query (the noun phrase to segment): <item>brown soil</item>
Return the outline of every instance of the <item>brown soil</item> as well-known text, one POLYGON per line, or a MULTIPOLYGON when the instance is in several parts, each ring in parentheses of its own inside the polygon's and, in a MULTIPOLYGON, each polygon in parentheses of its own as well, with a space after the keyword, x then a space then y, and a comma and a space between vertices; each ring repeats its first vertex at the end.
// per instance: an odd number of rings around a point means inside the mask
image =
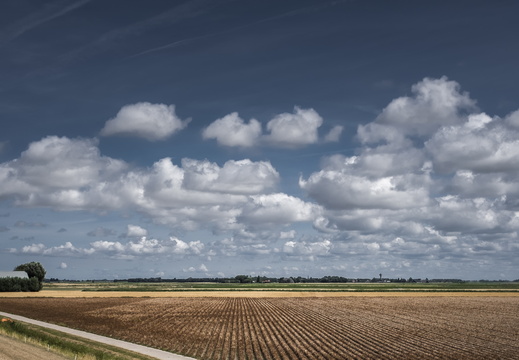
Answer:
POLYGON ((235 358, 240 359, 429 359, 516 359, 519 352, 519 296, 491 296, 412 296, 408 296, 288 297, 244 297, 154 298, 81 298, 67 299, 45 298, 0 298, 0 310, 171 351, 203 359, 235 358))

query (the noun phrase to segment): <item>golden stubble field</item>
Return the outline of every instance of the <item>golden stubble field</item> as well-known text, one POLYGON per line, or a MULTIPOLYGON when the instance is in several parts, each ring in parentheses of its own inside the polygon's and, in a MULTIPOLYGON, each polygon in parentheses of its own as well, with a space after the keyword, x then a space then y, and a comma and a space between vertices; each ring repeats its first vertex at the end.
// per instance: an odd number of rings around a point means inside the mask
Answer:
POLYGON ((0 298, 0 310, 162 349, 202 359, 491 359, 517 359, 519 355, 519 297, 517 293, 366 293, 249 292, 186 292, 130 294, 93 292, 57 291, 43 291, 36 297, 12 297, 4 293, 0 298))
POLYGON ((37 292, 28 292, 24 293, 12 292, 0 293, 0 298, 84 298, 111 298, 115 297, 124 298, 128 297, 165 298, 181 298, 216 297, 239 298, 252 298, 265 297, 269 298, 286 297, 394 297, 484 297, 492 296, 509 297, 519 297, 519 291, 514 291, 498 290, 494 292, 466 289, 472 291, 458 292, 436 291, 382 291, 362 291, 358 292, 352 291, 280 291, 272 290, 250 291, 222 290, 206 290, 202 291, 198 290, 192 291, 187 290, 177 291, 153 291, 149 292, 143 291, 93 291, 71 290, 44 290, 37 292))

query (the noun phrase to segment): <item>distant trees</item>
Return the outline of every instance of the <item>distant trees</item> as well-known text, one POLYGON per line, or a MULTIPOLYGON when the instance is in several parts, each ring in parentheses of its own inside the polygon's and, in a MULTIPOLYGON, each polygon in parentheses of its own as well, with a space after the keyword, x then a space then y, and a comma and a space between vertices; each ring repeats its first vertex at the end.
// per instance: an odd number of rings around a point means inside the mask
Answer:
POLYGON ((251 283, 252 281, 252 280, 249 276, 245 275, 237 275, 235 278, 235 280, 239 281, 241 283, 251 283))
POLYGON ((41 286, 37 278, 33 277, 28 279, 27 278, 11 277, 4 277, 0 279, 0 292, 36 292, 40 290, 41 286))
POLYGON ((328 283, 345 283, 350 281, 349 279, 344 277, 338 276, 323 276, 325 277, 321 278, 319 282, 328 283))
POLYGON ((46 275, 46 271, 42 265, 38 262, 32 262, 19 265, 13 271, 26 271, 30 281, 35 278, 37 282, 37 290, 29 290, 32 291, 38 291, 42 289, 43 285, 43 281, 46 275))
POLYGON ((17 266, 14 270, 15 272, 11 273, 7 272, 4 277, 0 277, 0 292, 20 292, 18 291, 27 292, 29 291, 36 292, 42 289, 46 272, 42 265, 38 262, 31 262, 17 266), (19 274, 15 273, 16 271, 21 272, 26 272, 27 276, 18 276, 19 274))

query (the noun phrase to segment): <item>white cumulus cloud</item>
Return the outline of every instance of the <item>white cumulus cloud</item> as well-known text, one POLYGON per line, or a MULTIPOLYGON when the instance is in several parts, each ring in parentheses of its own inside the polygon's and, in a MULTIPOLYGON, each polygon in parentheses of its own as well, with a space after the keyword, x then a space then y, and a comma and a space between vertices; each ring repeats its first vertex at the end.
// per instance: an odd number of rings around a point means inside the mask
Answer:
POLYGON ((508 172, 519 169, 519 129, 508 128, 501 119, 493 119, 484 113, 470 115, 465 123, 455 126, 444 127, 437 131, 434 135, 425 145, 431 156, 436 169, 441 172, 452 172, 458 170, 468 170, 479 173, 508 172))
POLYGON ((283 253, 293 256, 311 256, 310 261, 316 256, 328 256, 333 246, 332 242, 328 239, 324 239, 321 241, 310 242, 304 241, 289 241, 284 244, 282 249, 283 253))
POLYGON ((127 231, 126 236, 129 237, 143 237, 147 236, 148 233, 146 229, 141 227, 137 225, 128 224, 127 227, 127 231))
POLYGON ((246 159, 237 161, 233 160, 229 160, 221 167, 214 163, 207 161, 201 161, 190 159, 182 159, 182 167, 185 172, 183 181, 183 185, 188 189, 204 191, 210 191, 222 193, 247 194, 255 194, 265 192, 274 188, 279 180, 279 174, 269 162, 262 161, 256 162, 246 159))
MULTIPOLYGON (((32 207, 47 207, 59 210, 83 210, 92 211, 121 210, 136 211, 149 217, 156 223, 166 224, 189 230, 202 227, 220 230, 246 229, 247 225, 239 219, 254 200, 250 196, 270 194, 275 190, 280 179, 279 174, 269 161, 230 160, 221 165, 204 160, 182 159, 181 164, 176 164, 169 158, 160 159, 148 168, 131 167, 123 161, 101 155, 95 140, 48 137, 31 144, 18 159, 0 164, 0 197, 13 199, 16 204, 32 207)), ((93 236, 107 236, 116 234, 113 230, 100 228, 89 232, 93 236)), ((147 235, 142 228, 129 228, 127 232, 131 236, 141 237, 147 235)))
MULTIPOLYGON (((89 199, 85 196, 92 192, 98 192, 104 188, 107 183, 115 181, 120 174, 127 170, 127 164, 123 161, 100 155, 96 140, 90 139, 71 139, 64 137, 49 136, 30 144, 27 150, 22 153, 19 159, 0 164, 0 181, 2 185, 0 189, 0 197, 14 197, 17 203, 29 206, 48 206, 60 209, 77 209, 88 207, 89 199)), ((110 196, 96 198, 95 200, 100 207, 107 205, 107 200, 110 201, 110 196)))
POLYGON ((248 124, 235 112, 216 120, 203 130, 202 135, 204 139, 216 139, 219 144, 227 146, 233 146, 250 147, 255 145, 260 137, 262 132, 261 125, 257 120, 251 119, 248 124))
POLYGON ((302 109, 296 106, 293 113, 284 113, 277 115, 267 123, 267 130, 271 133, 265 136, 266 141, 275 146, 293 148, 318 143, 318 128, 322 125, 323 121, 322 117, 313 109, 302 109))
MULTIPOLYGON (((318 130, 323 123, 323 118, 313 109, 303 109, 295 106, 293 113, 282 113, 274 116, 266 125, 267 132, 263 133, 261 123, 255 119, 251 119, 248 124, 235 112, 216 120, 201 132, 204 139, 215 139, 221 145, 233 147, 250 147, 258 145, 263 145, 284 148, 294 149, 318 143, 319 141, 319 135, 318 130)), ((337 142, 342 134, 343 126, 337 125, 332 128, 322 139, 323 142, 337 142)))
POLYGON ((99 255, 103 255, 111 258, 124 259, 130 259, 149 256, 200 255, 204 251, 205 245, 199 241, 194 241, 186 242, 175 237, 163 240, 157 239, 151 239, 143 236, 142 238, 125 242, 101 240, 89 243, 90 247, 77 247, 69 241, 62 245, 49 247, 41 243, 24 246, 20 249, 10 249, 10 253, 52 256, 61 256, 84 257, 99 255))
POLYGON ((248 222, 257 223, 290 224, 288 223, 311 221, 316 217, 320 210, 319 206, 304 201, 298 198, 282 193, 276 193, 272 194, 260 195, 251 196, 251 200, 245 207, 241 217, 247 219, 248 222))
POLYGON ((175 113, 175 105, 155 104, 147 102, 141 102, 134 104, 126 105, 121 108, 115 117, 107 121, 104 127, 101 131, 101 136, 110 136, 119 135, 141 137, 151 141, 162 140, 166 139, 176 132, 186 127, 189 120, 182 121, 175 113))
MULTIPOLYGON (((412 95, 398 98, 392 101, 373 122, 359 126, 357 136, 361 144, 354 156, 332 155, 322 161, 321 169, 301 178, 299 184, 309 197, 322 207, 312 224, 319 231, 332 235, 335 240, 333 248, 335 253, 377 256, 401 256, 414 260, 398 263, 399 267, 407 266, 419 258, 438 261, 447 255, 462 258, 474 253, 483 256, 484 252, 508 249, 513 254, 516 250, 511 244, 517 237, 519 198, 519 129, 518 112, 513 112, 504 118, 479 112, 470 96, 461 90, 459 84, 443 77, 439 79, 426 78, 413 86, 412 95)), ((285 243, 284 253, 304 254, 307 247, 296 248, 296 241, 285 243)))
POLYGON ((371 166, 365 163, 357 166, 357 159, 346 159, 341 163, 335 161, 325 169, 312 174, 307 180, 300 179, 300 187, 320 203, 331 209, 342 209, 365 208, 393 209, 417 207, 425 205, 428 199, 428 175, 414 174, 405 174, 389 176, 380 175, 376 177, 366 175, 362 175, 362 166, 371 166))
MULTIPOLYGON (((27 207, 42 207, 57 210, 83 210, 104 213, 108 211, 134 212, 156 224, 161 224, 180 231, 209 230, 215 236, 209 241, 149 238, 145 228, 129 224, 126 240, 99 238, 87 245, 69 242, 56 246, 33 240, 8 251, 13 254, 26 255, 85 257, 96 255, 118 259, 131 259, 139 257, 203 257, 206 262, 221 256, 263 257, 304 261, 326 256, 331 262, 322 268, 335 269, 342 257, 373 260, 373 267, 395 271, 422 266, 428 262, 457 264, 467 259, 478 259, 478 265, 484 264, 492 253, 499 252, 502 260, 511 264, 519 255, 517 236, 519 225, 519 110, 502 117, 481 113, 475 106, 476 102, 453 81, 442 78, 423 80, 413 86, 411 95, 395 99, 370 123, 358 127, 357 136, 360 145, 351 155, 333 154, 322 159, 320 167, 300 176, 299 188, 304 194, 300 197, 295 190, 289 194, 280 191, 286 184, 270 161, 230 160, 220 163, 202 159, 161 158, 148 167, 132 166, 120 160, 101 155, 96 139, 74 139, 52 136, 34 142, 17 158, 0 164, 0 198, 27 207), (318 233, 315 237, 303 229, 312 226, 318 233)), ((296 108, 294 113, 277 115, 269 122, 264 135, 258 122, 244 123, 236 114, 214 126, 235 125, 235 139, 217 140, 221 145, 246 147, 250 144, 291 148, 339 139, 342 128, 336 127, 320 138, 318 133, 323 121, 314 110, 296 108)), ((36 223, 16 222, 14 227, 20 231, 36 230, 36 223)), ((98 228, 91 234, 104 237, 115 234, 110 229, 98 228)), ((345 263, 342 269, 361 272, 367 269, 358 261, 356 268, 345 263)), ((202 268, 193 264, 195 271, 207 272, 202 268)))
POLYGON ((413 135, 430 135, 442 126, 455 125, 464 121, 464 113, 471 110, 475 109, 475 101, 471 99, 467 93, 460 92, 460 87, 458 83, 447 79, 447 77, 443 77, 439 79, 426 78, 412 86, 413 97, 406 96, 395 99, 388 105, 376 119, 376 123, 380 124, 389 125, 406 134, 413 135))

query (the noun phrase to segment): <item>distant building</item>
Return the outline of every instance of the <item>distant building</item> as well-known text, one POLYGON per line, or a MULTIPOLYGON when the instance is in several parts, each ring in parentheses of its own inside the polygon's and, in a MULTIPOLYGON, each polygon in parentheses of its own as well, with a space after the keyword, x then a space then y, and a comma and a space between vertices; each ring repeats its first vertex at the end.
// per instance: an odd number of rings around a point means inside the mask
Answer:
POLYGON ((24 278, 28 279, 29 278, 26 272, 24 271, 0 271, 0 278, 24 278))

